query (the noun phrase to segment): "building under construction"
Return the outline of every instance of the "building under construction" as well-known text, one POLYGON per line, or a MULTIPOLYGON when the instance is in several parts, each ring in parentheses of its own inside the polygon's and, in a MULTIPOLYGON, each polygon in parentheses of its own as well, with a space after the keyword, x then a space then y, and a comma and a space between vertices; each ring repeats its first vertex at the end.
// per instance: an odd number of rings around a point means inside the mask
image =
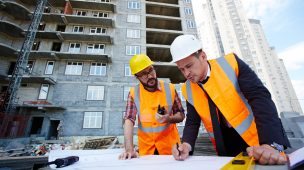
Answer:
POLYGON ((174 83, 178 83, 184 80, 176 66, 170 63, 171 59, 169 48, 174 38, 182 34, 196 34, 196 28, 192 8, 191 0, 48 0, 39 13, 36 0, 0 0, 0 12, 1 16, 0 25, 0 75, 1 105, 7 107, 7 99, 10 94, 16 92, 9 112, 0 113, 0 137, 36 136, 51 139, 61 136, 123 135, 123 116, 127 97, 130 87, 136 85, 137 81, 131 74, 128 62, 134 54, 145 53, 154 61, 158 77, 174 83), (23 51, 24 42, 33 31, 36 35, 29 50, 23 51), (19 62, 20 54, 29 52, 28 57, 21 60, 27 63, 22 66, 19 62), (11 86, 10 81, 15 77, 20 78, 19 85, 11 86), (34 22, 38 22, 37 31, 28 28, 34 22), (41 14, 41 19, 33 20, 37 13, 41 14), (23 70, 17 74, 16 69, 23 70))

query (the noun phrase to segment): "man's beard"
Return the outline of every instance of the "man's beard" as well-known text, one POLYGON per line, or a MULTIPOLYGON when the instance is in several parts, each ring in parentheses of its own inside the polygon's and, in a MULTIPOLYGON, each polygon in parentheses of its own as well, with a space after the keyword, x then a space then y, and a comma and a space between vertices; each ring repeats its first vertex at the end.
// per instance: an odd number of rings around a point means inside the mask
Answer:
POLYGON ((147 83, 140 82, 142 83, 144 87, 151 88, 153 88, 155 90, 157 87, 158 84, 157 81, 158 83, 157 78, 152 78, 148 79, 147 83), (150 82, 153 81, 155 82, 154 85, 149 85, 149 81, 150 82))

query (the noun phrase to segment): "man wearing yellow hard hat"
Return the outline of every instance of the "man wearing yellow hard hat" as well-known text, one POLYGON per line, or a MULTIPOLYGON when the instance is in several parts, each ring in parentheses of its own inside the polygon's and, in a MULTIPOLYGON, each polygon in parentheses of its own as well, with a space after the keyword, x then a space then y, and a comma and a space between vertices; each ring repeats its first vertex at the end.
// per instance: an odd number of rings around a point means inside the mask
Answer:
POLYGON ((140 155, 168 155, 172 154, 172 145, 180 143, 180 139, 176 124, 183 121, 184 117, 184 110, 173 84, 162 82, 164 81, 158 81, 154 68, 152 65, 153 63, 147 55, 143 54, 139 54, 132 57, 130 61, 130 66, 132 74, 138 79, 140 83, 134 87, 130 89, 130 91, 127 102, 124 127, 124 132, 125 150, 119 157, 119 159, 129 159, 137 157, 140 155), (138 121, 138 139, 139 153, 133 149, 133 132, 135 121, 138 121))

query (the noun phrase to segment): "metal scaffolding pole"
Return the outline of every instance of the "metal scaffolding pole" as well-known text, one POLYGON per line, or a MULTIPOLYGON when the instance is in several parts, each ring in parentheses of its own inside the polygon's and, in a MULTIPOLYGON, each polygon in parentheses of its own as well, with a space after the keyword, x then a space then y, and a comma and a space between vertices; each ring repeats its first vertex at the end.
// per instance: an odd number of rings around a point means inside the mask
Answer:
POLYGON ((41 20, 42 16, 47 0, 38 0, 37 5, 32 17, 32 21, 27 31, 27 33, 24 41, 18 56, 14 70, 12 76, 10 80, 9 85, 4 97, 4 104, 3 109, 6 114, 10 114, 11 113, 15 110, 17 102, 17 92, 20 86, 23 75, 27 65, 29 56, 33 43, 35 39, 36 33, 41 20))

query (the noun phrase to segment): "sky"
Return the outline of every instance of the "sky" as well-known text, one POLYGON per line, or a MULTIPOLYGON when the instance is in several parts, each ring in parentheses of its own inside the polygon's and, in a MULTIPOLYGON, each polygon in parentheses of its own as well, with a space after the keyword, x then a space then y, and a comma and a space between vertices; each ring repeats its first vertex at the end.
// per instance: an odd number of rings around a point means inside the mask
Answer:
MULTIPOLYGON (((283 59, 286 68, 303 111, 304 111, 304 9, 304 0, 240 0, 242 3, 247 14, 247 18, 259 19, 260 21, 267 39, 270 46, 275 47, 275 50, 280 58, 283 59)), ((199 7, 201 3, 201 0, 192 0, 194 13, 199 12, 199 7)))

